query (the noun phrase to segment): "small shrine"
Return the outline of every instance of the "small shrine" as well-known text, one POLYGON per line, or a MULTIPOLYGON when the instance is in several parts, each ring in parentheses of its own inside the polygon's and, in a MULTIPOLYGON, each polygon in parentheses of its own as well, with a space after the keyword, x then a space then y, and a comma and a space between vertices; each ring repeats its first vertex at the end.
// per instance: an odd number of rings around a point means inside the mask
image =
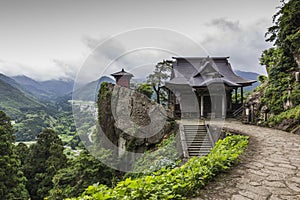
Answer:
POLYGON ((115 79, 116 81, 116 85, 122 86, 123 87, 130 88, 130 81, 133 76, 134 78, 133 74, 126 72, 122 67, 122 70, 118 72, 111 74, 115 79))
POLYGON ((175 116, 180 116, 184 115, 188 116, 192 116, 197 112, 193 99, 189 95, 194 93, 198 99, 200 113, 201 117, 207 117, 212 115, 225 117, 226 115, 235 117, 235 116, 243 111, 243 88, 251 85, 257 81, 239 77, 233 70, 228 60, 229 57, 173 57, 176 61, 173 65, 172 69, 171 80, 166 82, 166 88, 168 88, 169 96, 168 103, 175 116), (239 103, 237 97, 238 95, 238 88, 241 92, 241 99, 239 103), (232 101, 232 92, 235 92, 235 102, 232 101), (224 92, 218 90, 218 88, 224 88, 224 92), (210 90, 213 86, 217 89, 210 90), (184 109, 186 113, 182 113, 184 109))

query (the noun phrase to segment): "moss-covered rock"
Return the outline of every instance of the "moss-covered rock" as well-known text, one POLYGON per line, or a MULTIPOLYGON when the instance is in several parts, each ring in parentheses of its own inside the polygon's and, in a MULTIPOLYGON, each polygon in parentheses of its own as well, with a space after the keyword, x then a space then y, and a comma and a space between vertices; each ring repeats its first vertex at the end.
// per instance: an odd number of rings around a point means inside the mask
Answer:
MULTIPOLYGON (((160 105, 152 101, 146 96, 134 90, 133 90, 108 83, 102 83, 99 91, 98 100, 98 119, 100 127, 105 135, 115 146, 119 146, 119 139, 121 138, 126 140, 126 150, 133 152, 143 152, 161 141, 167 133, 168 135, 174 127, 174 125, 168 116, 164 108, 160 105)), ((109 148, 109 144, 102 144, 102 146, 109 148)), ((101 144, 101 137, 99 137, 99 141, 101 144)))

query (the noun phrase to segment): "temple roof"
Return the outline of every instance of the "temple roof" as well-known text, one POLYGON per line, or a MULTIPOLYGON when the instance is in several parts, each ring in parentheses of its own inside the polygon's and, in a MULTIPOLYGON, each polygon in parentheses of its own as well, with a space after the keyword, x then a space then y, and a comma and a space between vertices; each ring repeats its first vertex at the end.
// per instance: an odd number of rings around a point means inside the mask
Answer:
POLYGON ((111 74, 111 75, 115 77, 120 76, 128 76, 133 77, 133 74, 129 73, 124 70, 124 68, 122 68, 122 70, 118 72, 111 74))
POLYGON ((173 66, 173 71, 172 76, 170 81, 166 82, 166 85, 170 84, 173 85, 183 84, 187 84, 193 87, 204 87, 216 83, 223 83, 231 87, 237 87, 253 85, 251 84, 257 81, 253 80, 250 80, 239 76, 235 74, 228 60, 229 57, 173 57, 176 61, 173 66))

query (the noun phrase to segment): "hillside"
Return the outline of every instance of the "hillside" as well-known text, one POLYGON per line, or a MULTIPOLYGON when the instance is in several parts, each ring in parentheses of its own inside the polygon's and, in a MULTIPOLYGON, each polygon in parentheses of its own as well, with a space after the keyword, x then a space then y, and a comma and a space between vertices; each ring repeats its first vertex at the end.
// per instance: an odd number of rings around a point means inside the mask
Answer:
POLYGON ((47 81, 39 82, 43 89, 50 92, 55 96, 60 97, 66 95, 66 94, 71 92, 73 89, 74 82, 72 81, 54 80, 49 80, 47 81))
POLYGON ((71 139, 75 133, 71 109, 71 107, 66 99, 56 97, 59 95, 63 95, 65 91, 69 91, 73 84, 72 82, 67 83, 63 81, 55 81, 57 80, 41 82, 36 81, 24 76, 14 77, 15 80, 0 73, 0 110, 4 111, 14 122, 14 127, 17 141, 28 141, 35 140, 36 135, 46 128, 53 128, 60 134, 68 134, 71 139), (58 88, 56 92, 54 88, 58 88), (45 90, 51 91, 49 93, 45 90), (44 97, 41 99, 38 97, 44 97))
POLYGON ((67 94, 72 91, 73 87, 73 81, 52 80, 44 81, 36 81, 28 77, 23 75, 24 76, 16 76, 12 77, 13 80, 20 85, 23 90, 32 95, 38 99, 44 101, 52 101, 59 97, 63 96, 67 94))
POLYGON ((7 76, 4 76, 6 75, 0 73, 0 80, 1 80, 6 83, 10 85, 15 88, 19 89, 21 91, 23 90, 20 84, 19 84, 13 79, 7 76))
POLYGON ((287 131, 300 132, 300 112, 299 108, 300 102, 300 89, 299 78, 300 62, 300 22, 299 18, 300 2, 297 0, 291 0, 286 3, 284 1, 278 12, 273 17, 274 24, 268 30, 266 34, 267 38, 266 41, 274 43, 274 47, 264 50, 260 58, 260 64, 265 67, 269 77, 260 77, 261 86, 258 87, 253 94, 251 94, 247 100, 248 104, 253 105, 253 111, 249 114, 253 117, 250 122, 254 124, 258 124, 281 129, 287 131))
POLYGON ((240 76, 244 78, 251 79, 249 80, 254 80, 258 81, 251 86, 246 87, 245 89, 246 93, 248 91, 252 91, 259 85, 258 78, 259 75, 261 75, 253 72, 249 72, 237 70, 235 70, 235 73, 240 76))
POLYGON ((22 116, 28 111, 34 112, 35 111, 46 108, 45 107, 42 103, 41 103, 32 98, 29 97, 24 93, 18 89, 5 82, 1 80, 0 81, 0 110, 2 110, 6 112, 12 119, 15 119, 22 116))
POLYGON ((97 100, 94 98, 96 97, 97 99, 97 93, 100 88, 100 86, 102 82, 114 83, 116 82, 112 79, 106 76, 104 76, 96 80, 91 82, 78 89, 73 92, 73 96, 72 98, 76 100, 93 101, 97 100))

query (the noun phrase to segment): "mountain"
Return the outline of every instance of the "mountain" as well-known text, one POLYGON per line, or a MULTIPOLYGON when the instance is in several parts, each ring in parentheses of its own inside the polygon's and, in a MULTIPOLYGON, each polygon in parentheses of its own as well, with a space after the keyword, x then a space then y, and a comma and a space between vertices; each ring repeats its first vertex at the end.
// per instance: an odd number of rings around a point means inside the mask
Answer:
POLYGON ((1 80, 6 83, 22 91, 22 89, 21 85, 20 85, 13 79, 7 76, 4 76, 6 75, 0 73, 0 80, 1 80))
POLYGON ((36 81, 26 76, 15 76, 11 78, 14 79, 24 90, 38 99, 44 101, 54 100, 58 98, 59 97, 63 96, 72 91, 73 86, 74 82, 72 81, 53 80, 45 81, 36 81))
POLYGON ((106 76, 103 76, 97 80, 93 81, 74 91, 73 96, 72 98, 75 100, 94 101, 95 101, 95 96, 97 99, 97 93, 100 88, 100 86, 102 82, 114 83, 116 82, 112 79, 106 76))
POLYGON ((238 75, 244 78, 246 78, 252 80, 256 80, 257 82, 253 84, 251 85, 253 86, 249 86, 243 89, 247 92, 253 91, 260 83, 258 81, 258 76, 259 76, 261 75, 253 72, 249 72, 237 70, 233 71, 238 75))
POLYGON ((53 80, 50 80, 41 82, 39 83, 42 85, 43 89, 48 91, 54 94, 58 97, 60 97, 66 95, 68 93, 72 92, 74 83, 73 81, 54 80, 53 80))
POLYGON ((30 97, 20 90, 18 88, 14 87, 6 82, 3 81, 3 75, 0 81, 0 110, 2 110, 8 114, 12 119, 15 119, 24 116, 27 111, 35 112, 33 111, 38 110, 45 108, 45 105, 30 97))
POLYGON ((26 76, 15 76, 11 78, 14 79, 24 90, 38 99, 43 101, 48 100, 53 98, 53 94, 50 92, 46 90, 44 90, 43 86, 38 82, 26 76))

